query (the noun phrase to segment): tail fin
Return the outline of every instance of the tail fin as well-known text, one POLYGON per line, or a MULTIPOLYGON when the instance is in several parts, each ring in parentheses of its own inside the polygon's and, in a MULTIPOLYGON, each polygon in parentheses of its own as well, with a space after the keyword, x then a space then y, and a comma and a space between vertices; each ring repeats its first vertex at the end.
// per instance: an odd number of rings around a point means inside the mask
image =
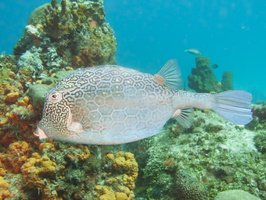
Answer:
POLYGON ((226 119, 232 122, 237 124, 244 125, 248 123, 252 120, 251 104, 252 96, 250 93, 243 91, 239 91, 235 90, 237 91, 228 91, 222 92, 218 94, 214 94, 214 104, 212 110, 216 111, 219 114, 226 119))

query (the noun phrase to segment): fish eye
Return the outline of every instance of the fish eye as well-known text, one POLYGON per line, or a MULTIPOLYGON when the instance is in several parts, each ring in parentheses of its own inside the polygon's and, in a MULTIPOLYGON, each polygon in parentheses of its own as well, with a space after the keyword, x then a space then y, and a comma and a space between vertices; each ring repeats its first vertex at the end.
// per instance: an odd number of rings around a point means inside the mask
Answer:
POLYGON ((58 101, 59 100, 60 102, 62 95, 61 97, 61 93, 57 92, 54 92, 50 94, 48 98, 48 99, 53 101, 57 100, 58 101))
POLYGON ((50 96, 54 99, 56 99, 57 98, 57 94, 53 94, 50 96))

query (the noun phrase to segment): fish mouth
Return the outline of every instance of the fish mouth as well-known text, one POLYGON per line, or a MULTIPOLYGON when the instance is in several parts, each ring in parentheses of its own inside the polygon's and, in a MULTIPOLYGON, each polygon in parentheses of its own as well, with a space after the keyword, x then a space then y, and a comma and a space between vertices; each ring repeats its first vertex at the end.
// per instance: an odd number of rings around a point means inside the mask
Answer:
POLYGON ((37 128, 33 133, 34 135, 39 137, 39 139, 44 139, 49 137, 45 134, 45 133, 41 128, 37 127, 37 128))

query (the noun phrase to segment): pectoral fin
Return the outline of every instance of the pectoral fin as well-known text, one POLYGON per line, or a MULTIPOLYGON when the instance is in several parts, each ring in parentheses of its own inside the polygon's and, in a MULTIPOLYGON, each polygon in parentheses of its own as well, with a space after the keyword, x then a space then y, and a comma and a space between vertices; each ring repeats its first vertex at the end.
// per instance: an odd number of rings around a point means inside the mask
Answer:
POLYGON ((76 133, 79 133, 84 131, 82 124, 78 122, 72 122, 70 126, 68 126, 68 128, 71 132, 72 131, 76 133))
POLYGON ((69 113, 67 121, 67 126, 68 130, 69 130, 76 133, 80 133, 84 131, 84 129, 81 123, 79 122, 74 122, 73 120, 73 116, 71 111, 69 109, 69 113))

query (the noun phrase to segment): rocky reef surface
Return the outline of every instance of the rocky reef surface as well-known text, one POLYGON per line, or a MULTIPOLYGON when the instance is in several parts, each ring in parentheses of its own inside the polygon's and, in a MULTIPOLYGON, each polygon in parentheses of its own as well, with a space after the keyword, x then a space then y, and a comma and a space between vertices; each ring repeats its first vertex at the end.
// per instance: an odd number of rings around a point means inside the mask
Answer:
MULTIPOLYGON (((265 128, 259 128, 255 131, 243 126, 239 126, 226 121, 215 113, 211 111, 197 110, 195 113, 195 119, 191 128, 187 129, 183 129, 173 118, 165 125, 165 131, 153 137, 132 145, 129 149, 136 155, 136 159, 139 164, 139 176, 136 185, 136 194, 144 198, 143 194, 152 199, 178 199, 199 200, 214 199, 217 194, 222 191, 240 189, 248 192, 262 199, 266 199, 266 186, 265 167, 266 163, 265 144, 266 135, 265 128)), ((241 199, 241 193, 237 199, 241 199)))
MULTIPOLYGON (((114 32, 109 24, 105 22, 105 15, 102 0, 53 0, 33 11, 25 28, 25 32, 14 48, 14 55, 0 55, 0 199, 22 200, 95 199, 107 200, 150 199, 175 199, 190 200, 213 199, 219 192, 229 191, 218 195, 216 199, 229 199, 230 195, 248 196, 244 191, 248 192, 254 198, 266 199, 266 104, 262 102, 253 106, 254 120, 245 127, 232 124, 227 122, 211 111, 195 110, 195 120, 192 127, 188 129, 181 128, 173 118, 164 126, 164 132, 153 137, 126 145, 104 146, 73 144, 48 139, 40 142, 33 133, 37 123, 41 118, 44 99, 43 95, 60 80, 78 68, 91 67, 101 64, 115 64, 116 43, 114 32)), ((208 88, 198 76, 213 80, 213 75, 203 75, 197 71, 193 74, 197 76, 191 79, 201 80, 201 89, 207 88, 207 92, 217 92, 229 89, 232 85, 232 73, 225 74, 221 83, 217 81, 206 83, 215 83, 215 88, 208 88)), ((208 69, 208 58, 200 56, 197 61, 197 68, 208 69)))
POLYGON ((132 153, 122 151, 114 153, 115 151, 102 150, 100 147, 88 147, 84 145, 71 144, 59 142, 55 142, 52 140, 43 143, 39 143, 35 140, 35 144, 31 144, 24 141, 18 141, 10 144, 8 149, 0 154, 0 173, 1 177, 0 182, 1 186, 5 185, 5 189, 0 190, 1 199, 85 199, 134 199, 135 180, 138 174, 138 165, 132 153))

